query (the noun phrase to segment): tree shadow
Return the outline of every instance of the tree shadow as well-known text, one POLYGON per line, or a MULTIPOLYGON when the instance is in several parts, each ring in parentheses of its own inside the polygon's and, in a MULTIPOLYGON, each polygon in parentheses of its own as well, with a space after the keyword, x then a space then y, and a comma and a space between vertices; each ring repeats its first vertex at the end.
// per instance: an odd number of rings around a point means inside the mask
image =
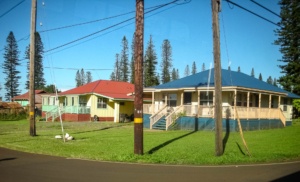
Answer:
POLYGON ((170 140, 163 143, 153 148, 146 153, 148 154, 152 154, 164 147, 178 140, 188 136, 196 132, 197 131, 193 131, 189 133, 183 135, 170 140))
POLYGON ((18 159, 16 158, 12 157, 14 158, 8 158, 0 159, 0 162, 12 160, 18 159))
POLYGON ((225 152, 226 146, 227 143, 229 138, 230 132, 230 119, 229 119, 231 115, 230 109, 228 108, 227 107, 226 114, 226 131, 225 135, 223 139, 223 153, 225 152))
POLYGON ((237 141, 236 143, 240 151, 243 155, 246 155, 243 151, 241 147, 238 143, 237 141))
MULTIPOLYGON (((109 126, 97 129, 93 129, 84 131, 71 132, 67 132, 65 131, 69 130, 69 128, 65 128, 64 127, 65 133, 69 133, 73 135, 74 134, 90 133, 91 132, 102 131, 115 128, 124 127, 129 125, 131 124, 121 124, 123 125, 109 126)), ((44 134, 46 135, 42 135, 45 136, 52 136, 52 134, 44 134)))

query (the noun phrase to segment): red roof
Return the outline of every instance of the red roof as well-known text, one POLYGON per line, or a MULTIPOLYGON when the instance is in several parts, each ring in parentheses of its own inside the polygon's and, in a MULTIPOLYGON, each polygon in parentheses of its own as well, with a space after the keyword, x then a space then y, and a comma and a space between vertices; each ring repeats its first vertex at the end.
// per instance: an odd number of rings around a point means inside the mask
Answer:
POLYGON ((103 96, 106 97, 114 99, 133 99, 133 96, 128 96, 129 93, 133 93, 134 91, 134 84, 133 84, 126 82, 117 81, 105 80, 98 80, 93 82, 68 90, 59 94, 60 95, 75 95, 94 94, 98 94, 103 96))
MULTIPOLYGON (((24 93, 24 94, 13 97, 12 100, 15 100, 13 101, 18 100, 29 100, 29 92, 28 92, 24 93)), ((41 90, 35 90, 35 94, 38 95, 42 93, 47 93, 45 91, 41 90)))

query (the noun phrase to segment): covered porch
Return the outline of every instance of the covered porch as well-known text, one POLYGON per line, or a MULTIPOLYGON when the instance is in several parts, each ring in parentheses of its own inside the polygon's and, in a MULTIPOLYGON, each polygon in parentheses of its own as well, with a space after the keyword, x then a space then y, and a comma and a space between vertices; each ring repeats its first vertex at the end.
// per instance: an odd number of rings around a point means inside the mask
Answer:
MULTIPOLYGON (((215 97, 213 88, 206 89, 197 89, 192 89, 162 90, 154 90, 144 93, 148 98, 151 97, 151 103, 144 105, 143 109, 145 114, 150 114, 150 128, 163 117, 166 122, 166 129, 181 116, 195 117, 200 118, 214 118, 214 109, 215 97)), ((250 120, 273 119, 279 119, 284 127, 286 125, 286 121, 291 119, 292 101, 286 97, 284 93, 273 92, 244 88, 232 87, 230 88, 223 88, 222 93, 222 105, 223 107, 222 118, 236 120, 238 116, 241 119, 250 120)))

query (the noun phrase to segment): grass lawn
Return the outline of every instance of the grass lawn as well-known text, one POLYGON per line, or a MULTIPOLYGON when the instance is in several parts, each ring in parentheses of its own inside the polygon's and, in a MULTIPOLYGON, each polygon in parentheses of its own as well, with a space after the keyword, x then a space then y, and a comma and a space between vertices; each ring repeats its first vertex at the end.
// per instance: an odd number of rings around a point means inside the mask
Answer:
POLYGON ((84 123, 72 122, 65 122, 64 127, 65 133, 69 133, 75 140, 63 142, 63 139, 54 139, 55 135, 61 135, 61 130, 60 123, 42 122, 36 122, 36 128, 37 136, 33 137, 29 135, 29 123, 26 119, 21 121, 0 121, 0 147, 35 153, 76 158, 106 161, 112 161, 142 163, 180 164, 203 165, 235 164, 254 163, 277 162, 285 161, 300 160, 300 122, 296 122, 291 126, 280 129, 253 131, 244 132, 244 137, 246 141, 252 157, 248 156, 238 132, 233 132, 229 133, 223 156, 215 157, 215 136, 214 132, 208 131, 156 131, 144 129, 144 155, 134 155, 134 132, 133 123, 128 123, 124 124, 104 122, 88 122, 84 123))

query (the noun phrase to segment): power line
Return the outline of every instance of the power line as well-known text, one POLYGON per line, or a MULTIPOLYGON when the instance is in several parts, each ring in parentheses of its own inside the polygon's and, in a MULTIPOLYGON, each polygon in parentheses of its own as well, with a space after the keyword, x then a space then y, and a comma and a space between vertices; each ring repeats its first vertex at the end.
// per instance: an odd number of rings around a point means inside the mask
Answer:
MULTIPOLYGON (((67 68, 59 67, 45 66, 42 68, 52 69, 67 70, 78 70, 83 69, 81 68, 73 68, 69 67, 67 68)), ((111 68, 83 68, 85 70, 96 71, 107 71, 114 70, 113 68, 109 69, 111 68)), ((27 63, 26 65, 22 64, 18 65, 20 66, 27 67, 27 63)))
MULTIPOLYGON (((70 70, 79 70, 82 68, 69 68, 55 67, 43 67, 46 68, 55 69, 70 70)), ((85 69, 83 70, 97 71, 109 71, 114 69, 102 69, 98 68, 100 69, 96 68, 92 68, 94 69, 85 69)))
POLYGON ((104 18, 91 21, 80 23, 66 26, 55 28, 50 29, 41 31, 38 32, 41 33, 52 31, 58 30, 62 29, 69 28, 82 25, 93 23, 105 20, 111 19, 122 16, 133 13, 136 11, 132 11, 130 12, 129 12, 113 16, 104 18))
MULTIPOLYGON (((121 14, 108 17, 100 19, 84 22, 70 25, 54 28, 46 30, 40 31, 39 32, 39 33, 43 33, 45 32, 58 30, 63 29, 69 28, 77 26, 85 25, 87 24, 94 23, 106 20, 115 18, 130 14, 135 13, 135 11, 132 11, 124 13, 121 14)), ((172 3, 177 4, 175 5, 180 5, 185 4, 191 2, 191 0, 184 0, 184 2, 182 3, 176 3, 176 2, 181 0, 176 0, 170 3, 172 3)), ((147 10, 148 9, 152 9, 163 6, 161 5, 158 5, 154 6, 151 7, 145 9, 147 10)))
POLYGON ((22 1, 18 3, 7 11, 1 15, 0 14, 0 18, 1 18, 10 12, 18 6, 24 2, 26 1, 24 0, 22 0, 22 1))
MULTIPOLYGON (((90 37, 99 33, 115 27, 122 24, 130 21, 135 19, 135 17, 133 17, 128 19, 115 24, 98 31, 95 32, 82 37, 69 42, 56 47, 48 50, 43 52, 46 52, 44 53, 49 52, 55 50, 68 45, 73 43, 84 39, 90 37)), ((152 8, 154 9, 148 11, 145 13, 143 14, 147 14, 161 8, 174 3, 181 0, 173 0, 175 1, 171 1, 171 2, 160 5, 155 8, 152 8)), ((192 1, 186 1, 183 3, 177 5, 180 5, 185 4, 190 2, 192 1)))
MULTIPOLYGON (((46 55, 44 56, 47 56, 58 53, 60 52, 71 48, 82 44, 97 38, 113 32, 121 29, 134 23, 135 22, 131 22, 129 23, 124 25, 120 27, 116 28, 112 30, 99 35, 95 37, 93 37, 89 39, 74 45, 68 47, 57 51, 55 52, 49 53, 46 55)), ((180 5, 182 4, 177 4, 173 6, 157 12, 146 17, 144 18, 146 19, 160 13, 175 7, 175 6, 180 5)), ((190 2, 192 0, 188 1, 190 2)), ((148 7, 147 9, 149 9, 148 7)))
POLYGON ((280 19, 281 17, 281 16, 273 11, 260 4, 253 0, 249 0, 252 2, 266 10, 279 17, 280 19))
POLYGON ((266 18, 261 16, 262 15, 258 15, 258 14, 253 12, 253 11, 247 9, 229 0, 225 0, 225 1, 234 5, 252 14, 264 20, 277 26, 281 27, 281 26, 274 22, 266 18))

